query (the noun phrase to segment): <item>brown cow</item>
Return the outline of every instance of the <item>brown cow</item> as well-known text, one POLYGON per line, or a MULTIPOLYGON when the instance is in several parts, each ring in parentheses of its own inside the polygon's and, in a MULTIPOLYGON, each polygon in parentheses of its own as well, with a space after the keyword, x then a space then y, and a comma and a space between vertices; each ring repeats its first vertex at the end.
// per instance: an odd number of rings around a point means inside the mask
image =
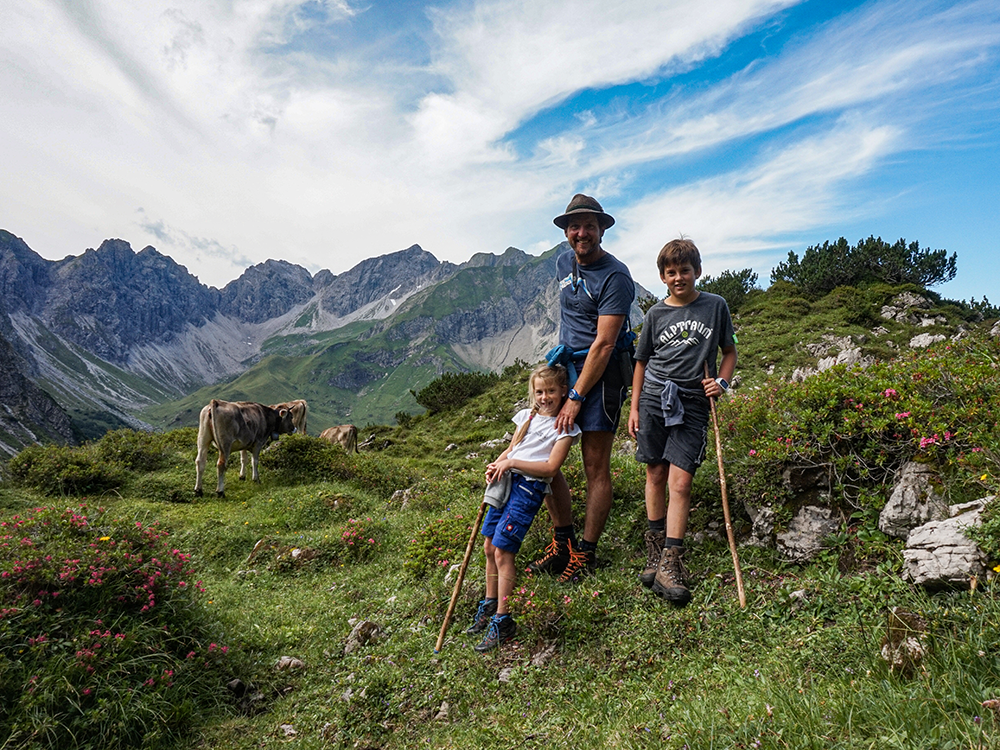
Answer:
POLYGON ((270 408, 277 410, 286 409, 291 410, 293 423, 296 429, 296 433, 304 435, 307 434, 307 424, 308 408, 307 401, 303 399, 297 399, 292 401, 275 404, 270 405, 270 408))
POLYGON ((228 402, 214 399, 200 412, 196 466, 195 495, 202 496, 202 482, 209 446, 214 442, 219 451, 217 466, 217 497, 224 497, 224 477, 229 457, 233 450, 250 450, 252 457, 252 480, 259 482, 258 461, 260 450, 279 434, 289 434, 295 432, 291 411, 286 409, 276 410, 268 406, 250 402, 228 402))
MULTIPOLYGON (((303 435, 307 434, 307 426, 308 406, 306 400, 302 399, 298 399, 289 402, 285 402, 277 404, 271 404, 269 408, 279 411, 283 409, 291 411, 293 424, 295 428, 295 432, 303 435)), ((239 479, 245 479, 248 460, 248 450, 240 450, 240 457, 241 461, 239 479)))
POLYGON ((320 438, 334 444, 340 444, 348 452, 358 452, 357 445, 357 428, 353 425, 341 425, 326 429, 321 433, 320 438))

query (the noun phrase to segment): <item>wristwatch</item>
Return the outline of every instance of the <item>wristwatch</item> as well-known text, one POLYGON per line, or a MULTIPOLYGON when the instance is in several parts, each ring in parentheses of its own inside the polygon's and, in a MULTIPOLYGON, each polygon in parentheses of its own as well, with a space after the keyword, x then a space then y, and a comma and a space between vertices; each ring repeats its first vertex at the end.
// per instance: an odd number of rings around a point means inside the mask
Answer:
POLYGON ((729 387, 729 383, 723 378, 719 377, 720 378, 716 378, 716 381, 720 386, 724 392, 728 391, 729 387))
POLYGON ((586 397, 580 394, 574 389, 571 388, 568 393, 568 398, 573 401, 584 402, 586 397))

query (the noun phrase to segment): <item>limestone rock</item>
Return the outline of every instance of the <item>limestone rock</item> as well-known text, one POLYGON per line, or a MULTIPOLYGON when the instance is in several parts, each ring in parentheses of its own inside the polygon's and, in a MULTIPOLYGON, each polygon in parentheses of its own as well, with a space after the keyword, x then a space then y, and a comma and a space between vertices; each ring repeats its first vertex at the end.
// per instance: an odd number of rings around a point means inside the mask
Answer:
POLYGON ((817 374, 818 369, 811 367, 799 367, 794 370, 791 376, 791 382, 801 382, 812 375, 817 374))
POLYGON ((824 548, 823 539, 837 531, 840 525, 830 508, 808 505, 799 509, 790 522, 787 531, 777 534, 777 549, 787 560, 795 562, 808 562, 824 548))
POLYGON ((908 676, 917 671, 928 652, 928 629, 926 621, 921 616, 893 606, 890 610, 886 635, 882 642, 880 653, 883 659, 889 664, 890 670, 908 676))
POLYGON ((762 548, 767 548, 771 546, 772 538, 775 528, 775 512, 770 506, 762 506, 758 508, 746 506, 752 522, 751 534, 747 541, 749 545, 762 548))
POLYGON ((402 490, 396 490, 392 495, 390 501, 392 504, 399 503, 401 509, 406 509, 412 497, 413 491, 413 487, 402 490))
POLYGON ((364 620, 356 623, 348 637, 344 650, 344 654, 347 655, 361 648, 380 635, 381 631, 380 627, 374 622, 364 620))
POLYGON ((895 486, 889 499, 879 516, 879 529, 885 534, 898 538, 905 539, 913 528, 934 520, 942 520, 948 517, 948 505, 940 490, 940 481, 934 469, 926 464, 915 462, 907 462, 898 473, 895 486))
POLYGON ((980 512, 992 496, 974 502, 949 507, 950 517, 944 520, 929 522, 912 530, 907 539, 906 547, 903 552, 904 562, 903 578, 928 588, 968 587, 973 576, 981 576, 985 571, 985 555, 963 530, 980 524, 980 512))
POLYGON ((537 667, 543 667, 557 655, 557 648, 555 643, 551 643, 543 649, 532 656, 531 661, 532 666, 537 667))
POLYGON ((914 308, 921 310, 930 307, 930 301, 919 295, 905 291, 894 299, 890 305, 883 306, 880 313, 882 318, 912 325, 917 324, 921 318, 913 312, 914 308))
POLYGON ((303 669, 305 665, 300 659, 289 656, 281 656, 275 664, 275 669, 279 671, 290 670, 296 670, 303 669))
POLYGON ((933 334, 925 333, 912 337, 909 343, 910 348, 925 348, 935 343, 946 340, 946 336, 939 334, 933 334))

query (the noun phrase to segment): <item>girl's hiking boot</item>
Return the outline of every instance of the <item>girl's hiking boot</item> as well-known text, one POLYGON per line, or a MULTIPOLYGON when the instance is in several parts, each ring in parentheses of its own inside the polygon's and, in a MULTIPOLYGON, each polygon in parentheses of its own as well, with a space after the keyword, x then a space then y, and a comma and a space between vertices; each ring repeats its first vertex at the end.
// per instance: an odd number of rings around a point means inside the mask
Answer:
POLYGON ((648 588, 653 585, 664 546, 665 538, 665 531, 657 531, 647 530, 644 537, 647 551, 647 555, 645 567, 639 575, 639 578, 642 585, 648 588))
POLYGON ((572 543, 569 546, 569 559, 558 580, 562 583, 576 582, 582 578, 593 573, 596 568, 596 553, 592 550, 582 551, 578 551, 572 548, 572 543))
POLYGON ((652 591, 664 599, 679 606, 684 606, 691 600, 691 594, 685 583, 687 573, 683 564, 683 548, 678 546, 670 546, 663 549, 652 585, 652 591))
POLYGON ((484 599, 479 602, 478 609, 471 626, 465 631, 467 635, 474 635, 483 632, 487 627, 491 617, 496 613, 498 606, 498 602, 494 599, 490 600, 484 599))
POLYGON ((545 574, 555 576, 561 576, 570 560, 570 544, 569 540, 562 541, 554 537, 545 549, 542 557, 532 562, 527 566, 526 571, 529 575, 545 574))
POLYGON ((513 638, 516 634, 517 629, 516 624, 510 615, 500 615, 494 614, 489 621, 487 632, 482 641, 478 644, 474 646, 474 650, 480 653, 484 653, 494 649, 503 643, 513 638))

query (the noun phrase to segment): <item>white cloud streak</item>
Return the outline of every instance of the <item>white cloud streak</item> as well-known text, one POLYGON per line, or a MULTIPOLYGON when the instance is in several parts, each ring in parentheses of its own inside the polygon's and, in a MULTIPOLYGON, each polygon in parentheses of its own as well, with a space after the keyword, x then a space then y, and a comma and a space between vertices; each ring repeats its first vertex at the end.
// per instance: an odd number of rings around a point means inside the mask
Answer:
POLYGON ((795 0, 729 0, 698 6, 683 2, 456 2, 427 11, 431 66, 384 61, 376 45, 329 44, 323 52, 300 42, 363 23, 367 7, 332 0, 319 4, 290 0, 187 0, 128 3, 115 0, 25 0, 0 7, 0 93, 7 111, 0 125, 0 154, 8 179, 0 191, 0 223, 47 257, 62 257, 113 236, 159 247, 209 283, 221 287, 250 264, 272 257, 341 273, 362 258, 419 243, 442 259, 461 261, 478 251, 499 252, 509 245, 540 249, 561 239, 550 220, 574 191, 592 190, 621 217, 615 240, 639 264, 664 231, 683 231, 727 258, 784 246, 791 234, 862 212, 849 193, 860 177, 870 178, 890 159, 963 131, 965 124, 928 120, 940 99, 953 104, 967 84, 994 91, 1000 15, 990 2, 922 3, 874 2, 815 29, 721 81, 693 91, 675 86, 647 105, 627 100, 624 108, 578 112, 571 100, 582 91, 615 93, 630 83, 663 81, 725 53, 731 41, 764 25, 779 25, 795 0), (539 113, 562 123, 534 141, 513 137, 539 113), (699 174, 674 176, 678 161, 703 160, 699 174))

